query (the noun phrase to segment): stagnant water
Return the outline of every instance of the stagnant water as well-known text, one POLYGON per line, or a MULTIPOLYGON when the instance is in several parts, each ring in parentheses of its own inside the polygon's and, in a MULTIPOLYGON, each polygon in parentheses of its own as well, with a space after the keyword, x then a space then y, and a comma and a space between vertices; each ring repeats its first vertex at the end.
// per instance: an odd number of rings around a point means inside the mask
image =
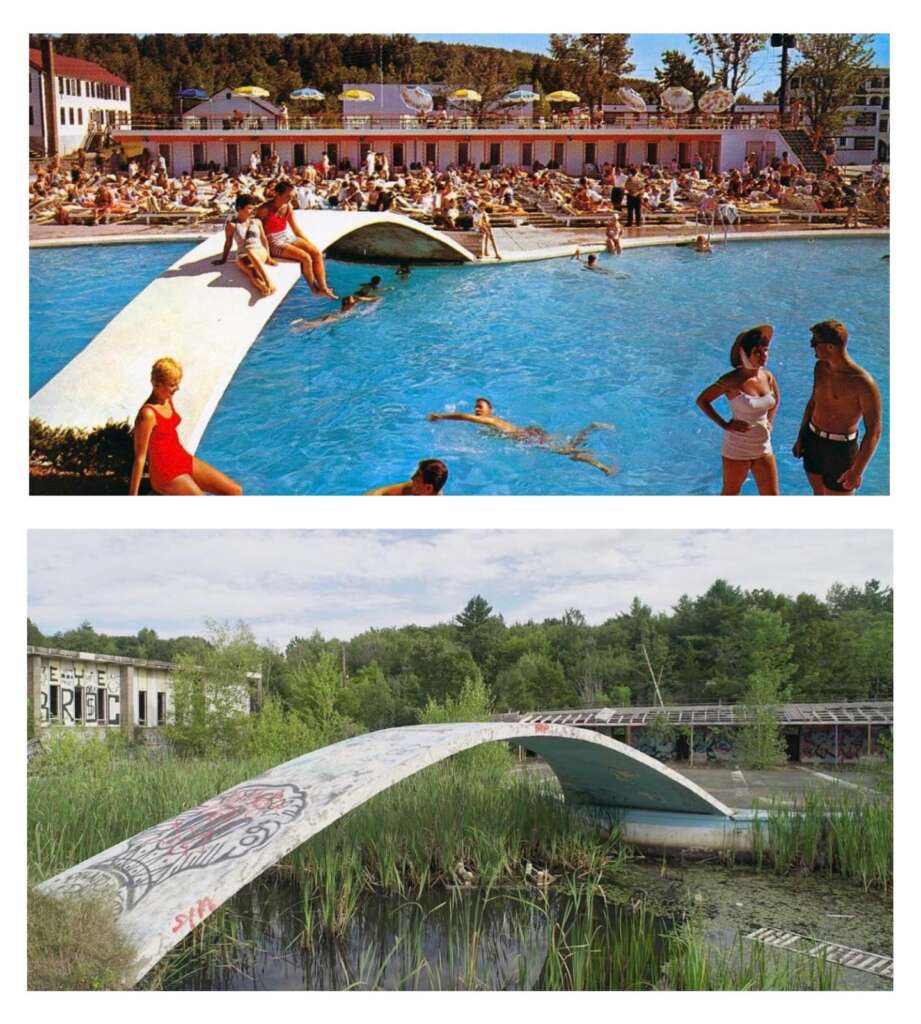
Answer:
POLYGON ((431 890, 418 899, 389 897, 362 898, 338 939, 319 927, 305 927, 305 907, 300 886, 278 879, 258 882, 241 891, 222 908, 222 919, 212 924, 212 937, 196 950, 189 939, 145 981, 145 987, 192 990, 533 990, 567 987, 574 971, 594 989, 652 988, 660 979, 665 955, 664 933, 673 925, 669 919, 638 916, 597 896, 589 901, 537 888, 488 894, 476 889, 431 890))
MULTIPOLYGON (((892 895, 866 893, 852 883, 819 875, 781 877, 742 866, 662 863, 640 859, 624 867, 623 891, 642 895, 649 910, 637 910, 630 898, 612 903, 561 882, 545 890, 537 886, 488 892, 477 888, 431 889, 419 898, 361 897, 346 915, 348 922, 335 939, 323 925, 322 899, 305 900, 300 885, 272 872, 240 892, 148 974, 140 987, 171 990, 303 990, 646 990, 669 987, 669 934, 690 911, 712 955, 736 964, 760 955, 744 935, 758 927, 779 928, 887 955, 892 953, 892 895)), ((890 990, 891 981, 851 969, 828 968, 833 988, 890 990)), ((768 950, 781 968, 802 980, 792 986, 808 988, 817 962, 803 956, 768 950)))

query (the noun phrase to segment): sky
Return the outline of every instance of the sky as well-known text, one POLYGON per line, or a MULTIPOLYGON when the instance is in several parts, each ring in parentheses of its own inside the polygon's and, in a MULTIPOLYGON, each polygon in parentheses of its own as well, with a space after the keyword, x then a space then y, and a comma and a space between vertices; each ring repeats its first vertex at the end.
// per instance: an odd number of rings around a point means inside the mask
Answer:
POLYGON ((860 586, 871 577, 891 586, 891 533, 882 530, 770 531, 735 529, 731 531, 594 530, 436 531, 226 531, 192 530, 148 531, 43 530, 29 532, 29 616, 45 634, 76 627, 86 619, 101 633, 132 634, 148 626, 164 637, 205 633, 205 619, 248 622, 259 640, 284 646, 294 635, 309 635, 315 628, 328 637, 348 638, 368 628, 444 622, 455 616, 472 596, 480 592, 509 623, 560 616, 567 608, 578 608, 593 625, 626 610, 635 595, 657 611, 668 611, 684 593, 697 597, 719 577, 745 589, 764 588, 793 595, 804 591, 823 597, 834 581, 860 586))
MULTIPOLYGON (((661 66, 661 55, 665 50, 676 49, 694 57, 686 34, 645 34, 631 34, 629 44, 634 53, 631 62, 637 67, 631 76, 653 80, 656 66, 661 66)), ((473 43, 537 53, 548 53, 549 34, 433 34, 413 33, 418 40, 473 43)), ((743 88, 756 99, 760 99, 763 91, 779 87, 779 72, 780 50, 769 47, 753 57, 754 79, 743 88)), ((876 34, 874 46, 877 66, 889 67, 889 34, 876 34)), ((700 69, 709 73, 709 64, 706 58, 695 57, 695 63, 700 69)))

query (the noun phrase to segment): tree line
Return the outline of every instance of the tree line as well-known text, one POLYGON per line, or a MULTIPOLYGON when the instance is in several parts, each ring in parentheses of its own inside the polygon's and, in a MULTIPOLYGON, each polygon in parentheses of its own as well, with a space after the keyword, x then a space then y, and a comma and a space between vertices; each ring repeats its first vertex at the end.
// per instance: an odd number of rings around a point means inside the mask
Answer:
MULTIPOLYGON (((452 620, 434 625, 368 629, 346 641, 324 637, 319 631, 292 638, 283 649, 258 644, 246 626, 234 632, 234 651, 244 651, 248 671, 262 671, 264 693, 286 709, 303 710, 319 721, 337 714, 368 729, 414 723, 428 703, 458 698, 467 682, 484 686, 495 712, 561 708, 658 704, 707 703, 746 701, 753 672, 773 673, 781 699, 808 702, 891 698, 893 679, 893 590, 872 579, 860 587, 834 584, 823 599, 804 592, 794 597, 763 589, 745 590, 718 579, 700 596, 683 596, 668 612, 655 612, 637 596, 628 609, 592 626, 575 607, 540 622, 507 623, 482 595, 475 595, 452 620)), ((145 627, 135 636, 110 636, 96 632, 87 621, 75 629, 46 636, 29 620, 28 639, 32 645, 188 663, 207 662, 210 653, 226 644, 227 631, 168 639, 145 627)))

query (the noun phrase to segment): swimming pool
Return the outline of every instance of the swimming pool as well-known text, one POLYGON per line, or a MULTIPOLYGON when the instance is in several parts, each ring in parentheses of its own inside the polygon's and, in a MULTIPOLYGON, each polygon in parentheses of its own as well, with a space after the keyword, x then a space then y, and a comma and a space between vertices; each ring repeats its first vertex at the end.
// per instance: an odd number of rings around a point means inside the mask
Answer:
MULTIPOLYGON (((568 259, 493 267, 419 267, 405 283, 389 269, 331 262, 329 280, 341 295, 378 272, 385 278, 384 301, 338 322, 303 332, 291 322, 332 310, 298 283, 258 338, 233 379, 206 432, 197 454, 239 479, 250 494, 358 494, 374 486, 408 478, 419 458, 440 457, 450 466, 449 494, 716 494, 720 488, 720 432, 693 405, 697 392, 728 369, 729 344, 741 328, 766 321, 776 326, 770 364, 783 392, 774 437, 783 494, 809 494, 801 463, 790 454, 813 377, 808 325, 833 316, 849 326, 852 355, 875 376, 882 389, 888 423, 889 286, 886 238, 827 238, 719 245, 710 257, 672 246, 628 250, 622 258, 599 257, 608 274, 592 274, 568 259), (535 445, 516 444, 464 422, 428 422, 429 411, 471 411, 477 395, 490 397, 498 416, 567 438, 593 420, 614 425, 591 435, 588 444, 600 461, 619 467, 613 478, 535 445)), ((32 391, 97 333, 106 320, 189 246, 185 244, 32 251, 32 391)), ((889 444, 886 430, 860 493, 888 494, 889 444)))

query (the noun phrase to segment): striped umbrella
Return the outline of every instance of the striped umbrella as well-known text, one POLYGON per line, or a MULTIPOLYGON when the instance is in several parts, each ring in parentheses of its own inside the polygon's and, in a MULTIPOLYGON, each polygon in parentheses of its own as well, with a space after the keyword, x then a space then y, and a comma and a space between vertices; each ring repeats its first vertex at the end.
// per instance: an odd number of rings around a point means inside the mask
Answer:
POLYGON ((622 86, 619 90, 619 97, 622 103, 626 105, 633 111, 637 113, 647 113, 647 105, 642 95, 632 88, 622 86))
POLYGON ((692 109, 694 105, 693 95, 689 90, 684 87, 678 86, 673 86, 665 89, 660 95, 660 99, 664 107, 670 112, 680 114, 688 111, 692 109))
POLYGON ((698 108, 705 113, 720 113, 729 109, 735 102, 735 95, 728 88, 720 86, 709 90, 701 96, 698 102, 698 108))

